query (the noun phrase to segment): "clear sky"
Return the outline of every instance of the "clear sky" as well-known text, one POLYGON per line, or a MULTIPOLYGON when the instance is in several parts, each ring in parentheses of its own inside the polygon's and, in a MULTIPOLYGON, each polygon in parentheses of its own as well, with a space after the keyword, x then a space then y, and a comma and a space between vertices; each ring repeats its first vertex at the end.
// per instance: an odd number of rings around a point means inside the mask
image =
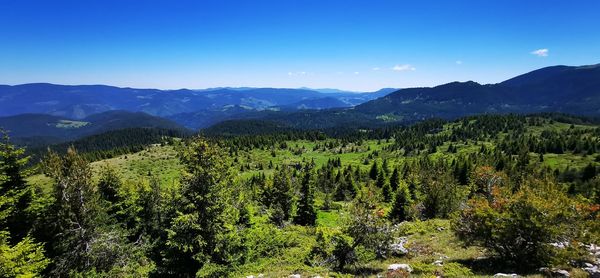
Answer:
POLYGON ((54 1, 0 0, 0 84, 47 82, 65 84, 104 84, 120 86, 164 88, 200 88, 224 86, 337 88, 363 91, 389 87, 431 86, 453 81, 473 80, 482 83, 494 83, 537 68, 558 64, 579 65, 600 63, 600 1, 554 0, 390 1, 368 0, 280 0, 212 1, 92 0, 54 1))

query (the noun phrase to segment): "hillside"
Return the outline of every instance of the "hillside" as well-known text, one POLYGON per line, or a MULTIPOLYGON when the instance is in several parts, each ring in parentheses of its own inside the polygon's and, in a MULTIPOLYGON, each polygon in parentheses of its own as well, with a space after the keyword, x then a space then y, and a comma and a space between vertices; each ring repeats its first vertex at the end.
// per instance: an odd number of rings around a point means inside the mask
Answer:
POLYGON ((140 112, 114 111, 109 111, 97 114, 94 114, 79 120, 73 120, 65 117, 37 114, 24 114, 0 118, 0 128, 9 132, 9 134, 17 143, 31 147, 35 147, 50 144, 54 144, 79 138, 109 131, 130 128, 155 128, 180 131, 185 132, 185 128, 169 120, 147 114, 140 112))
MULTIPOLYGON (((230 210, 236 212, 235 232, 227 238, 228 244, 237 235, 244 247, 228 251, 245 257, 224 269, 233 277, 263 274, 267 277, 286 277, 294 273, 308 278, 316 275, 342 277, 385 275, 388 267, 394 264, 409 264, 416 277, 439 275, 446 277, 489 277, 497 273, 517 273, 524 277, 540 277, 548 274, 537 269, 542 266, 557 267, 579 277, 588 274, 580 264, 538 262, 544 258, 528 259, 526 264, 512 262, 503 255, 491 251, 488 245, 461 237, 461 227, 478 224, 458 217, 478 208, 472 204, 482 204, 481 215, 503 220, 493 228, 506 233, 494 240, 512 246, 521 246, 514 237, 529 236, 529 229, 541 229, 529 240, 547 243, 556 235, 571 237, 576 228, 591 234, 580 238, 584 243, 595 242, 598 222, 593 217, 580 219, 569 210, 552 210, 557 205, 580 200, 578 213, 583 213, 599 202, 600 144, 600 126, 587 118, 555 114, 526 115, 486 115, 463 118, 451 121, 431 120, 404 127, 356 131, 332 137, 316 131, 293 131, 273 123, 258 121, 223 122, 212 129, 213 133, 205 146, 202 139, 175 141, 168 144, 146 146, 143 151, 94 162, 90 166, 96 181, 118 180, 119 204, 116 220, 123 215, 140 215, 138 219, 152 219, 143 208, 147 206, 180 221, 171 209, 186 200, 174 192, 184 192, 190 183, 184 176, 190 166, 185 161, 199 156, 186 156, 185 150, 201 143, 196 151, 215 157, 207 159, 200 174, 213 167, 224 167, 225 171, 207 172, 218 177, 225 172, 232 174, 231 181, 221 188, 227 197, 219 200, 232 202, 230 210), (306 175, 313 191, 315 218, 313 224, 299 224, 296 216, 301 213, 306 175), (533 218, 495 209, 514 201, 517 208, 527 207, 537 216, 533 218), (396 216, 401 188, 409 195, 404 216, 396 216), (291 203, 291 217, 278 216, 278 201, 291 203), (527 199, 523 201, 520 187, 542 186, 542 191, 528 191, 527 199), (156 207, 147 204, 150 192, 160 192, 156 207), (499 201, 483 207, 484 197, 499 201), (340 268, 337 263, 343 254, 349 258, 340 268), (218 155, 207 152, 221 150, 218 155), (226 134, 233 130, 239 134, 226 134), (512 196, 510 190, 519 191, 512 196)), ((169 250, 162 227, 179 227, 166 220, 160 224, 155 249, 169 250)), ((28 179, 43 188, 53 187, 52 179, 36 174, 28 179)), ((156 271, 168 271, 173 266, 161 263, 161 258, 173 258, 162 253, 149 253, 159 266, 156 271)), ((526 248, 514 248, 514 255, 533 257, 526 248)), ((132 222, 132 231, 143 230, 147 222, 132 222)), ((551 252, 560 247, 536 247, 551 252)), ((582 257, 579 262, 591 262, 592 258, 582 257)), ((564 255, 573 256, 569 248, 564 255)), ((399 270, 398 275, 409 275, 399 270)), ((486 226, 473 226, 482 230, 486 226)))
MULTIPOLYGON (((324 98, 333 98, 336 102, 328 102, 327 107, 342 107, 353 106, 377 98, 390 91, 389 89, 371 93, 358 93, 339 91, 328 93, 324 93, 308 89, 254 88, 218 88, 199 90, 182 89, 176 90, 169 90, 124 88, 101 85, 61 85, 41 83, 34 83, 12 86, 0 85, 0 116, 9 116, 27 113, 46 114, 74 119, 82 119, 92 114, 113 110, 124 110, 132 112, 143 112, 157 116, 171 116, 178 118, 177 114, 186 113, 202 113, 207 111, 219 118, 219 112, 230 106, 238 106, 253 110, 262 110, 277 106, 284 106, 302 102, 308 107, 312 107, 311 100, 318 100, 322 103, 324 98)), ((324 106, 320 104, 314 107, 324 106)))
POLYGON ((400 121, 412 119, 423 119, 435 117, 449 118, 486 113, 518 113, 551 112, 575 113, 583 115, 600 115, 600 65, 572 67, 564 66, 548 67, 524 74, 497 84, 482 85, 475 82, 455 82, 431 88, 416 88, 400 90, 381 98, 356 106, 355 111, 373 116, 389 114, 400 121))

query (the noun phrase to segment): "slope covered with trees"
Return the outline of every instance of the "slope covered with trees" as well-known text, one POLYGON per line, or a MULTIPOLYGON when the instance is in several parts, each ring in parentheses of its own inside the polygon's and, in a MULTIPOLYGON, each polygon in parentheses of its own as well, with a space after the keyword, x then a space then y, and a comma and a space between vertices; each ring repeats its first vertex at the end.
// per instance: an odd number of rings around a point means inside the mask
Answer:
MULTIPOLYGON (((297 274, 304 276, 374 276, 384 274, 405 277, 409 273, 424 276, 464 277, 469 276, 488 277, 498 272, 508 272, 534 276, 544 272, 568 271, 573 275, 587 275, 587 264, 598 264, 590 250, 600 237, 600 153, 600 127, 589 119, 553 114, 524 116, 510 115, 468 117, 452 121, 431 120, 409 126, 350 131, 330 134, 319 131, 298 131, 230 134, 172 140, 170 144, 147 146, 143 151, 92 163, 85 160, 86 154, 71 148, 64 154, 48 153, 38 173, 27 173, 21 151, 5 140, 1 163, 3 189, 29 190, 32 194, 19 206, 9 206, 4 216, 27 214, 27 225, 20 227, 4 224, 6 237, 0 257, 0 267, 25 264, 15 252, 30 254, 31 267, 19 271, 36 275, 113 277, 117 276, 232 277, 263 274, 270 278, 297 274), (400 263, 409 264, 410 268, 387 270, 388 266, 400 263)), ((3 193, 3 200, 15 202, 22 193, 3 193)))

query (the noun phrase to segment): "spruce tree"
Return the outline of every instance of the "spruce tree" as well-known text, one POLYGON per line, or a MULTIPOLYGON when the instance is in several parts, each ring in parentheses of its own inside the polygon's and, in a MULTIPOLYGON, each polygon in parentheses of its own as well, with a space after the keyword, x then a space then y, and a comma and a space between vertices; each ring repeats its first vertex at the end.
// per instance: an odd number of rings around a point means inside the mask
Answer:
POLYGON ((33 241, 30 237, 26 235, 29 230, 29 222, 26 216, 25 209, 29 207, 31 194, 30 188, 23 180, 23 167, 27 160, 23 155, 23 150, 14 147, 9 141, 8 135, 4 134, 2 143, 0 141, 0 227, 3 227, 0 231, 0 277, 39 277, 50 261, 45 258, 43 246, 33 241), (12 237, 11 232, 17 235, 12 237))
POLYGON ((379 173, 379 168, 376 160, 375 160, 369 172, 369 176, 372 180, 376 180, 379 173))
POLYGON ((311 174, 309 170, 304 175, 300 189, 300 198, 298 202, 297 211, 296 217, 294 218, 294 222, 299 225, 308 226, 314 226, 316 221, 317 215, 316 210, 314 206, 314 195, 312 183, 311 174))
POLYGON ((393 193, 394 192, 397 190, 397 189, 400 183, 400 175, 398 169, 399 168, 394 168, 394 169, 391 176, 389 180, 390 187, 393 193))
POLYGON ((25 182, 24 177, 26 174, 24 168, 30 158, 24 155, 25 150, 12 145, 7 134, 3 132, 0 144, 0 195, 4 201, 0 203, 0 209, 4 215, 0 217, 3 218, 2 225, 7 228, 10 235, 11 242, 15 243, 21 240, 28 233, 31 228, 32 223, 31 218, 27 211, 33 198, 34 189, 25 182))
POLYGON ((411 194, 407 185, 403 183, 399 184, 399 185, 393 200, 392 209, 390 215, 391 220, 398 222, 406 221, 410 220, 410 206, 412 205, 412 201, 411 194))
POLYGON ((385 176, 383 172, 384 171, 380 171, 377 175, 376 182, 376 186, 379 188, 383 188, 385 186, 386 182, 385 176))
POLYGON ((233 260, 238 242, 232 227, 236 220, 231 216, 235 215, 230 200, 232 193, 231 187, 232 177, 222 151, 218 146, 210 144, 204 139, 197 137, 189 141, 188 148, 180 152, 180 159, 184 167, 184 174, 181 192, 183 199, 177 215, 171 222, 171 227, 168 231, 168 237, 167 246, 172 247, 167 252, 166 258, 171 269, 180 275, 187 276, 195 276, 198 271, 207 264, 227 265, 233 260))
POLYGON ((282 226, 286 220, 287 221, 291 219, 293 204, 293 183, 290 171, 287 166, 283 166, 281 170, 275 174, 273 179, 272 208, 272 216, 271 218, 274 223, 280 226, 282 226))

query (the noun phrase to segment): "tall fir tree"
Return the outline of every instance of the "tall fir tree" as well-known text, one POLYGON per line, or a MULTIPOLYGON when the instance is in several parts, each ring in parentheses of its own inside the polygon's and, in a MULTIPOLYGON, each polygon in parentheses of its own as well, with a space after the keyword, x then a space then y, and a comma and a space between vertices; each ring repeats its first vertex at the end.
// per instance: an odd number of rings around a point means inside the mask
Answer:
POLYGON ((412 198, 408 186, 404 183, 399 184, 394 197, 391 211, 389 216, 392 221, 399 222, 411 220, 410 213, 410 208, 412 204, 412 198))
POLYGON ((0 142, 0 181, 0 195, 5 200, 4 203, 0 203, 0 208, 5 214, 3 223, 10 234, 10 238, 13 243, 19 241, 25 237, 31 228, 32 224, 32 218, 27 211, 32 201, 34 194, 34 188, 26 183, 24 178, 27 174, 24 169, 30 158, 24 155, 25 151, 24 149, 16 147, 10 143, 10 138, 6 133, 2 133, 2 142, 0 142))
POLYGON ((398 169, 399 168, 394 168, 394 169, 391 176, 390 177, 389 181, 390 187, 392 191, 393 192, 397 191, 398 187, 400 183, 400 175, 398 169))
POLYGON ((307 170, 303 178, 302 183, 300 187, 300 198, 298 202, 297 209, 297 213, 294 219, 294 222, 299 225, 308 226, 314 226, 317 218, 317 213, 314 204, 314 194, 312 176, 310 170, 307 170))
POLYGON ((274 176, 273 180, 272 197, 273 198, 272 205, 272 212, 271 219, 276 225, 282 226, 285 222, 291 219, 294 202, 293 195, 294 197, 294 188, 292 176, 289 167, 283 166, 274 176))
POLYGON ((171 221, 172 225, 168 231, 168 239, 167 244, 170 248, 167 252, 167 260, 172 274, 189 277, 193 276, 205 266, 219 265, 224 267, 236 261, 238 240, 235 236, 233 225, 236 221, 234 217, 236 213, 230 202, 233 194, 231 173, 229 169, 229 164, 223 159, 224 155, 219 147, 210 143, 203 138, 197 137, 188 142, 187 148, 180 153, 180 159, 185 167, 181 194, 183 198, 181 206, 176 217, 171 221))
POLYGON ((379 168, 376 160, 375 160, 372 165, 369 172, 369 176, 371 179, 372 180, 376 180, 378 176, 379 172, 379 168))
POLYGON ((27 158, 23 156, 23 150, 15 147, 11 144, 8 136, 3 134, 2 142, 0 142, 0 227, 3 227, 0 231, 0 277, 39 277, 50 261, 45 257, 44 252, 43 245, 35 242, 27 234, 30 228, 28 216, 25 210, 30 206, 31 190, 30 186, 26 184, 23 178, 23 167, 27 161, 27 158), (11 233, 18 235, 14 237, 11 233))

